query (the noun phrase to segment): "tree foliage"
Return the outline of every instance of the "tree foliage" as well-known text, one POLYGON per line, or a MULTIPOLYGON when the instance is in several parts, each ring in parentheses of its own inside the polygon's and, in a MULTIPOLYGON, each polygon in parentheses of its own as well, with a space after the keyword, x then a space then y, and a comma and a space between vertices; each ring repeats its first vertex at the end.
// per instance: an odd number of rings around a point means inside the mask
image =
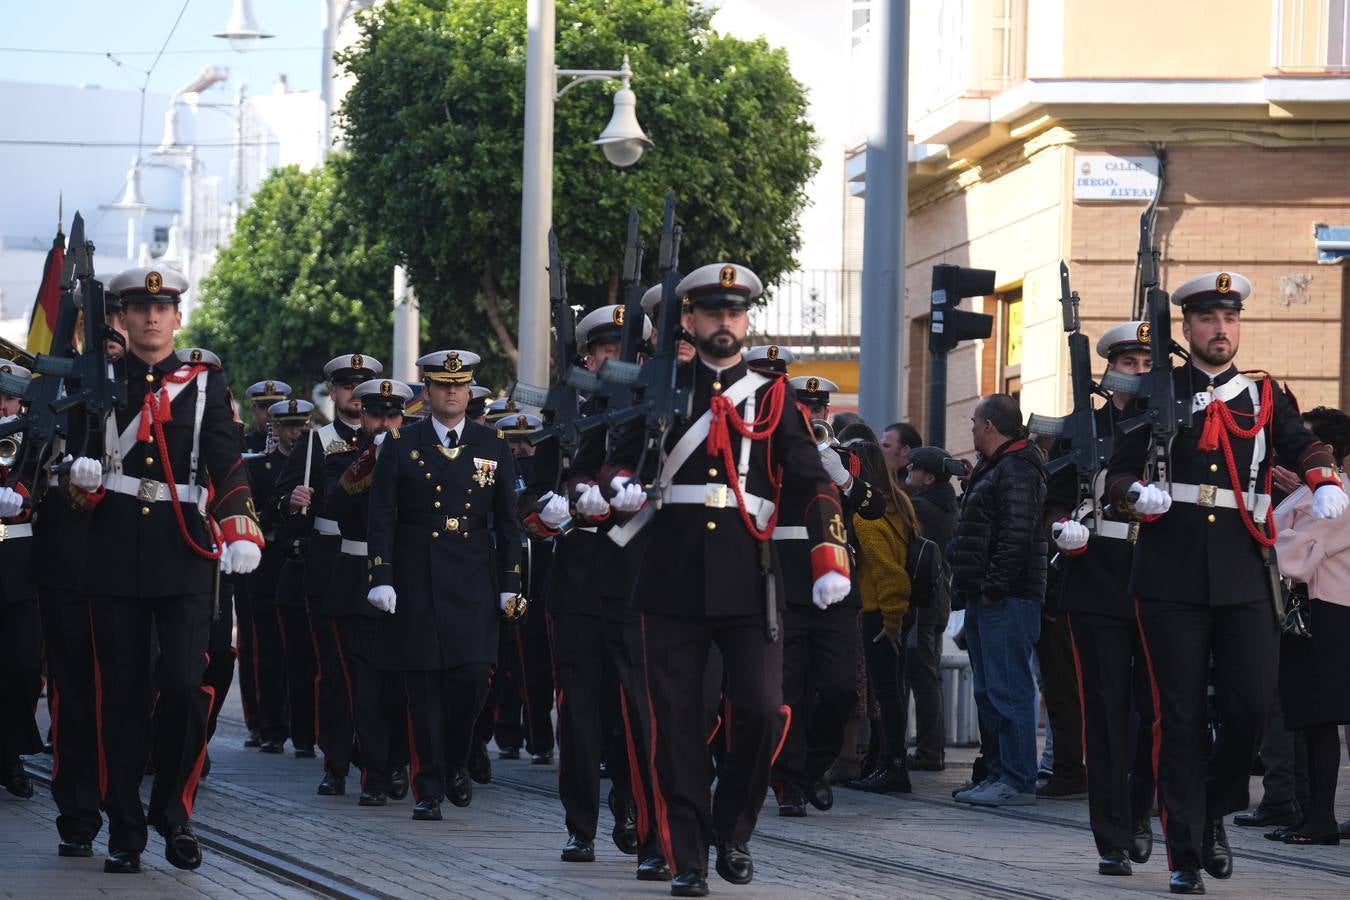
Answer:
MULTIPOLYGON (((638 118, 656 146, 629 170, 614 169, 592 143, 610 119, 615 83, 580 86, 559 101, 555 110, 553 220, 567 262, 574 301, 589 306, 617 298, 627 212, 635 204, 642 216, 649 282, 656 279, 656 247, 664 196, 674 190, 684 231, 683 269, 726 258, 751 266, 769 283, 793 268, 806 185, 818 166, 803 87, 790 76, 786 54, 759 40, 747 41, 714 33, 707 8, 694 0, 569 0, 558 5, 556 61, 561 68, 616 69, 627 53, 633 66, 638 118)), ((500 367, 513 358, 519 257, 526 38, 525 0, 389 0, 362 14, 360 41, 339 60, 356 79, 343 108, 354 200, 407 266, 436 341, 485 351, 500 367)))
POLYGON ((217 350, 237 388, 267 378, 286 380, 301 398, 322 378, 322 365, 339 352, 363 352, 389 363, 392 344, 392 294, 394 257, 352 206, 345 184, 346 159, 334 154, 325 166, 304 173, 294 166, 277 169, 264 181, 208 277, 203 281, 201 299, 186 333, 188 343, 217 350))

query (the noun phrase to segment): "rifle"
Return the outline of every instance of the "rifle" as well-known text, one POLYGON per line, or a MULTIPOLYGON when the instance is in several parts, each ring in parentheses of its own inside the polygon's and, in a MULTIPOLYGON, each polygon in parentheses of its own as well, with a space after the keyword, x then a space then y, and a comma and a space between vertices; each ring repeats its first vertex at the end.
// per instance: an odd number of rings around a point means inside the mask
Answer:
MULTIPOLYGON (((640 281, 645 245, 639 238, 639 212, 634 206, 630 211, 623 263, 622 281, 624 288, 621 324, 621 348, 618 360, 636 364, 643 345, 645 317, 641 301, 644 292, 640 281)), ((621 399, 631 402, 631 386, 612 380, 603 380, 588 371, 578 369, 568 373, 568 379, 576 387, 586 392, 591 397, 591 414, 578 420, 578 432, 584 433, 609 421, 599 415, 621 399)))
POLYGON ((1073 405, 1070 414, 1059 418, 1031 415, 1028 425, 1029 430, 1039 435, 1055 436, 1057 445, 1064 451, 1047 462, 1047 471, 1051 476, 1072 464, 1076 472, 1079 488, 1079 501, 1087 497, 1095 497, 1094 485, 1096 477, 1109 461, 1111 435, 1098 435, 1092 401, 1093 394, 1109 399, 1109 395, 1092 379, 1090 343, 1087 336, 1082 333, 1079 312, 1079 294, 1071 290, 1067 264, 1060 262, 1061 303, 1064 329, 1068 336, 1073 405))
POLYGON ((562 453, 562 471, 566 470, 577 448, 579 436, 576 425, 578 416, 577 387, 571 375, 578 354, 575 333, 575 314, 568 302, 567 291, 566 265, 561 256, 555 230, 550 229, 548 236, 550 302, 555 336, 553 355, 555 374, 554 383, 547 389, 521 382, 515 384, 510 393, 511 399, 521 404, 540 407, 545 423, 544 428, 531 434, 528 439, 532 446, 555 437, 562 453))
POLYGON ((1152 239, 1152 224, 1147 209, 1141 217, 1141 233, 1139 255, 1141 286, 1146 302, 1147 330, 1139 339, 1149 345, 1152 364, 1151 372, 1136 376, 1107 371, 1101 386, 1112 391, 1123 391, 1145 402, 1142 414, 1119 424, 1122 433, 1128 434, 1146 425, 1152 432, 1153 446, 1150 456, 1154 479, 1170 487, 1169 466, 1172 440, 1178 430, 1192 427, 1191 396, 1177 397, 1173 376, 1173 353, 1187 360, 1189 356, 1171 337, 1170 296, 1159 287, 1159 255, 1152 239))

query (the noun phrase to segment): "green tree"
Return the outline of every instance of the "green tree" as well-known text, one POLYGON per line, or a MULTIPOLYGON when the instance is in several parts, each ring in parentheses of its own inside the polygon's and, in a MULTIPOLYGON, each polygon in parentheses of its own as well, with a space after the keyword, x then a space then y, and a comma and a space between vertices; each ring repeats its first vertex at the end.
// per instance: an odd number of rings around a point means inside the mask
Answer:
MULTIPOLYGON (((628 209, 638 206, 648 247, 646 274, 656 280, 656 241, 665 193, 675 191, 685 235, 681 255, 684 270, 724 258, 752 266, 768 284, 793 267, 806 184, 818 167, 804 89, 790 74, 786 54, 765 44, 716 34, 707 9, 696 0, 569 0, 558 5, 556 62, 563 68, 616 69, 625 53, 631 57, 639 119, 656 146, 629 170, 614 169, 592 143, 608 121, 617 84, 581 86, 556 107, 553 221, 566 259, 574 301, 588 306, 616 301, 628 209)), ((481 349, 502 369, 515 358, 526 37, 525 0, 389 0, 361 15, 362 38, 340 61, 357 80, 342 108, 355 201, 406 264, 437 343, 481 349)))
POLYGON ((287 381, 301 398, 322 378, 322 365, 340 352, 367 352, 388 363, 392 346, 392 254, 352 206, 345 185, 346 159, 334 154, 325 166, 303 173, 295 165, 276 170, 263 182, 209 276, 203 281, 200 302, 185 335, 189 344, 218 350, 237 390, 256 380, 275 378, 287 381))

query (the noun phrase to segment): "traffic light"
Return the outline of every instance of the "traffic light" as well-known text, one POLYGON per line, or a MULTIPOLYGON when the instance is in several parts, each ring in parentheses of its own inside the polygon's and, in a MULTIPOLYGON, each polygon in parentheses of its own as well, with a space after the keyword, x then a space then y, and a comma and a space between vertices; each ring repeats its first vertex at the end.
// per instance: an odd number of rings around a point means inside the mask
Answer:
POLYGON ((933 267, 932 277, 930 329, 930 351, 936 354, 949 352, 964 340, 988 338, 992 335, 993 316, 961 310, 956 308, 963 298, 990 295, 994 290, 996 274, 993 270, 972 269, 948 264, 938 264, 933 267))

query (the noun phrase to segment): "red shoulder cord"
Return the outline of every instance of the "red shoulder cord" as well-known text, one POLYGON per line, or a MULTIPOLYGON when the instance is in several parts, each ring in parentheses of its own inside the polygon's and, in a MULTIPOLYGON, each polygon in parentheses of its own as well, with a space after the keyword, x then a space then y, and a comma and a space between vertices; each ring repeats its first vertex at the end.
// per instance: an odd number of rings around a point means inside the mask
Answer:
MULTIPOLYGON (((1206 420, 1198 446, 1200 450, 1208 452, 1222 448, 1240 517, 1251 537, 1264 547, 1270 548, 1276 545, 1276 534, 1272 516, 1268 515, 1265 534, 1260 530, 1246 506, 1245 495, 1242 490, 1231 441, 1233 436, 1249 440, 1264 430, 1270 421, 1273 409, 1271 380, 1263 371, 1249 374, 1263 375, 1260 401, 1261 410, 1250 429, 1242 429, 1236 422, 1235 415, 1250 416, 1245 413, 1234 413, 1225 402, 1216 398, 1209 403, 1206 413, 1206 420)), ((1264 483, 1264 493, 1271 494, 1274 466, 1268 466, 1264 483)))
MULTIPOLYGON (((187 530, 163 428, 165 422, 172 421, 171 400, 166 387, 162 386, 159 392, 149 392, 145 393, 137 439, 142 442, 149 442, 152 431, 161 448, 160 454, 170 495, 172 507, 182 536, 191 550, 201 557, 212 560, 218 560, 222 554, 219 544, 211 551, 200 547, 191 536, 187 530)), ((202 372, 207 370, 207 366, 195 366, 184 372, 175 372, 164 376, 163 383, 184 384, 194 379, 202 372)), ((219 530, 208 512, 207 517, 208 531, 214 534, 219 530)))
POLYGON ((774 493, 774 510, 765 529, 760 530, 747 510, 732 453, 729 424, 745 439, 761 442, 771 437, 780 422, 784 407, 786 378, 778 374, 765 395, 763 412, 753 423, 747 423, 726 396, 719 394, 713 397, 710 405, 711 421, 706 447, 710 455, 721 455, 726 474, 737 499, 737 506, 746 528, 755 539, 762 542, 771 539, 777 522, 782 479, 781 470, 773 464, 771 452, 767 459, 768 474, 774 493))

